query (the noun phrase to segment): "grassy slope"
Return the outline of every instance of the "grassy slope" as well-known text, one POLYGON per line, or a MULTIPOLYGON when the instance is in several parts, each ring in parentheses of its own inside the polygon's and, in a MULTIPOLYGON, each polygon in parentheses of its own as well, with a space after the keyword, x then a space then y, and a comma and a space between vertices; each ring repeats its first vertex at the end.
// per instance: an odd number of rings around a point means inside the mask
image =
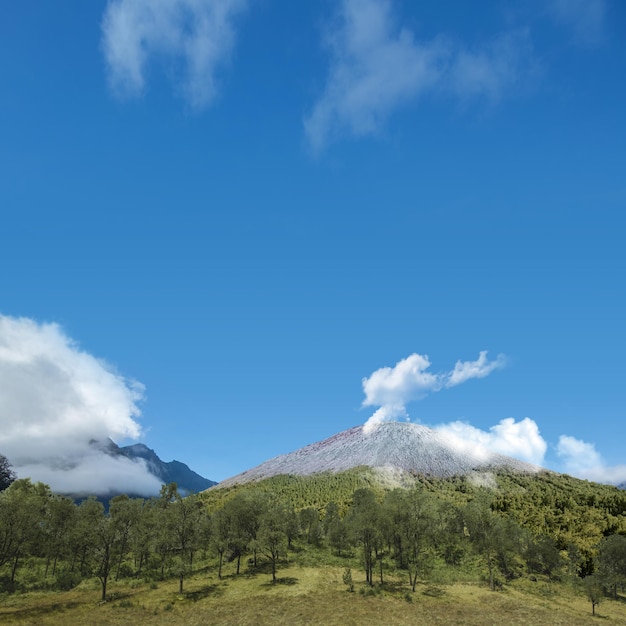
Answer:
MULTIPOLYGON (((246 626, 267 624, 278 625, 314 624, 343 625, 372 624, 407 625, 423 624, 514 625, 543 624, 574 626, 591 623, 590 604, 581 596, 564 587, 551 587, 541 582, 512 585, 500 592, 491 592, 483 586, 459 584, 419 587, 409 603, 405 598, 405 585, 400 591, 392 582, 383 592, 370 596, 359 593, 359 583, 354 593, 348 593, 341 581, 343 569, 336 567, 307 568, 294 565, 280 571, 281 584, 271 585, 267 574, 225 578, 220 582, 213 573, 197 575, 188 581, 186 593, 180 597, 176 592, 176 581, 161 583, 156 590, 144 585, 133 587, 120 584, 111 585, 117 599, 105 604, 98 604, 99 591, 90 583, 67 593, 35 593, 6 597, 0 600, 0 622, 4 624, 61 625, 160 624, 189 626, 211 624, 246 626)), ((606 623, 626 624, 626 603, 606 599, 597 610, 606 623)))

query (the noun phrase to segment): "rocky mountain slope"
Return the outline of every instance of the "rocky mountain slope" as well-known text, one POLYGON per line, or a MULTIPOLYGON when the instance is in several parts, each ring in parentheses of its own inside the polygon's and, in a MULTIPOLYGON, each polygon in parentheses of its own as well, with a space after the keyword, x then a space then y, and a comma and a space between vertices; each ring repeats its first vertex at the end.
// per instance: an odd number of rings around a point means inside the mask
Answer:
POLYGON ((218 487, 227 487, 282 474, 309 475, 321 472, 339 472, 363 465, 372 467, 444 478, 453 476, 504 469, 534 474, 542 468, 512 458, 491 452, 474 444, 450 437, 422 425, 396 422, 385 422, 369 433, 364 432, 362 426, 355 427, 295 451, 269 460, 258 466, 219 483, 218 487))
POLYGON ((206 489, 216 484, 216 482, 203 477, 192 470, 185 464, 176 460, 165 462, 161 460, 155 452, 144 444, 141 443, 119 448, 120 453, 125 456, 132 459, 140 458, 144 459, 150 472, 161 480, 166 484, 174 482, 178 485, 179 491, 186 493, 195 493, 206 489))

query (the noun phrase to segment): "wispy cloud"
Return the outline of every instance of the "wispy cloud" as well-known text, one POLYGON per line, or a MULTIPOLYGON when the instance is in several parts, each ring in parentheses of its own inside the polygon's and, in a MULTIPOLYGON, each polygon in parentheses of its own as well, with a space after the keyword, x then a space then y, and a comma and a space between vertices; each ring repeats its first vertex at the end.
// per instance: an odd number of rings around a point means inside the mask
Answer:
POLYGON ((626 464, 611 466, 606 463, 596 449, 594 444, 583 441, 571 436, 561 435, 557 447, 557 453, 563 464, 564 471, 577 477, 602 483, 619 484, 626 481, 626 464))
POLYGON ((547 0, 545 8, 549 15, 559 23, 570 30, 578 42, 585 44, 596 44, 604 37, 607 9, 606 0, 547 0))
POLYGON ((328 34, 327 43, 331 53, 331 64, 325 91, 305 121, 305 130, 313 151, 320 151, 327 142, 342 132, 362 136, 378 132, 389 114, 402 104, 412 100, 431 87, 439 80, 450 52, 444 42, 417 43, 410 30, 396 26, 390 1, 384 0, 343 0, 337 21, 328 34))
POLYGON ((475 427, 465 422, 457 421, 435 427, 435 429, 451 438, 456 445, 464 449, 473 449, 477 446, 505 455, 532 463, 539 466, 543 464, 547 447, 547 443, 541 435, 537 423, 528 417, 518 421, 510 417, 503 419, 486 431, 475 427))
POLYGON ((40 324, 32 319, 0 316, 0 452, 9 458, 19 476, 47 482, 54 489, 65 491, 70 483, 75 493, 106 493, 117 490, 132 490, 144 494, 158 492, 160 482, 148 472, 145 464, 110 457, 90 445, 93 440, 136 438, 142 433, 137 419, 140 415, 138 404, 143 399, 144 389, 140 383, 124 378, 110 366, 81 349, 55 324, 40 324))
POLYGON ((326 43, 331 55, 330 68, 324 91, 304 120, 305 132, 313 153, 319 153, 326 145, 342 135, 358 137, 379 133, 390 115, 397 109, 434 90, 450 93, 463 99, 481 97, 497 101, 516 84, 527 70, 532 53, 529 38, 524 31, 506 32, 480 47, 471 49, 448 38, 441 37, 426 41, 419 41, 410 29, 399 24, 391 0, 342 0, 337 18, 329 30, 326 43))
POLYGON ((506 363, 506 357, 501 353, 494 361, 489 361, 487 357, 487 351, 480 351, 478 360, 472 361, 457 361, 453 370, 447 377, 445 383, 447 387, 452 387, 474 378, 481 378, 485 377, 495 370, 504 367, 506 363))
POLYGON ((536 64, 533 58, 533 51, 530 37, 527 29, 518 29, 499 34, 494 39, 474 48, 457 47, 452 54, 446 73, 442 78, 440 88, 465 101, 478 97, 483 97, 493 105, 513 91, 534 73, 536 64))
POLYGON ((366 421, 365 429, 370 430, 383 421, 408 417, 406 406, 409 402, 421 399, 429 393, 455 386, 474 378, 483 378, 495 370, 503 367, 506 362, 504 355, 499 355, 495 361, 488 361, 486 351, 481 351, 476 361, 457 361, 453 370, 449 372, 435 373, 429 371, 431 364, 428 356, 415 353, 400 361, 393 367, 384 367, 377 370, 368 377, 362 379, 362 384, 365 395, 363 406, 377 406, 381 407, 366 421))
POLYGON ((216 73, 230 58, 235 39, 234 18, 247 7, 247 0, 109 0, 102 21, 102 42, 111 86, 120 96, 131 97, 139 95, 145 90, 147 67, 152 59, 163 61, 173 68, 176 85, 192 108, 197 109, 204 107, 212 101, 217 91, 216 73))

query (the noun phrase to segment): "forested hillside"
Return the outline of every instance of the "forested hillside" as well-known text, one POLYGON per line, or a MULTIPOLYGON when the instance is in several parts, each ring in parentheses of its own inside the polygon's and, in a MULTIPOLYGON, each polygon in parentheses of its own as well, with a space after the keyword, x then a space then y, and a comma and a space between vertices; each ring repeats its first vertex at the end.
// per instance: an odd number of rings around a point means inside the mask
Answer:
POLYGON ((443 479, 416 477, 408 488, 393 488, 383 475, 365 467, 346 472, 302 477, 283 476, 227 489, 213 488, 196 496, 182 497, 174 484, 163 487, 160 497, 144 500, 119 496, 111 500, 108 514, 100 503, 91 499, 79 503, 52 493, 46 485, 19 479, 0 494, 0 591, 6 594, 39 589, 70 589, 89 579, 98 579, 102 601, 107 599, 111 583, 124 580, 149 581, 176 579, 179 593, 183 593, 188 576, 201 571, 221 579, 227 567, 230 576, 266 571, 271 582, 281 581, 281 572, 294 563, 309 567, 342 567, 346 589, 358 587, 385 589, 391 581, 411 595, 418 584, 462 581, 498 590, 521 580, 580 585, 580 594, 587 592, 595 607, 599 594, 617 596, 620 586, 626 583, 626 494, 618 489, 547 472, 536 475, 504 473, 478 477, 443 479))

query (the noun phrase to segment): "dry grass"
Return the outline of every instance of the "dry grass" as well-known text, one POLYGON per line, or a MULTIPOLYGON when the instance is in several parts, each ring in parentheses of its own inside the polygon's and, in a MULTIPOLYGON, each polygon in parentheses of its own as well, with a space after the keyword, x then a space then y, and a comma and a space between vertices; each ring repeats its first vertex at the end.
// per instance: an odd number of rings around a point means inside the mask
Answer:
POLYGON ((348 593, 342 581, 342 568, 309 568, 292 566, 279 572, 282 578, 273 586, 265 574, 217 579, 214 574, 196 576, 188 581, 185 595, 177 595, 177 581, 163 582, 155 589, 146 584, 132 588, 127 585, 111 585, 113 600, 104 604, 99 603, 99 591, 95 583, 84 584, 72 591, 63 593, 33 593, 3 597, 0 601, 0 623, 28 625, 116 625, 174 625, 197 626, 211 624, 242 626, 320 624, 341 626, 371 624, 401 625, 448 624, 515 626, 532 624, 574 626, 592 623, 626 624, 626 603, 606 599, 598 608, 599 617, 591 618, 591 604, 567 587, 555 587, 559 593, 544 583, 522 583, 508 587, 497 593, 480 586, 459 584, 434 586, 421 585, 414 594, 407 594, 405 586, 393 581, 383 590, 376 590, 371 596, 360 592, 367 589, 358 585, 354 593, 348 593))

